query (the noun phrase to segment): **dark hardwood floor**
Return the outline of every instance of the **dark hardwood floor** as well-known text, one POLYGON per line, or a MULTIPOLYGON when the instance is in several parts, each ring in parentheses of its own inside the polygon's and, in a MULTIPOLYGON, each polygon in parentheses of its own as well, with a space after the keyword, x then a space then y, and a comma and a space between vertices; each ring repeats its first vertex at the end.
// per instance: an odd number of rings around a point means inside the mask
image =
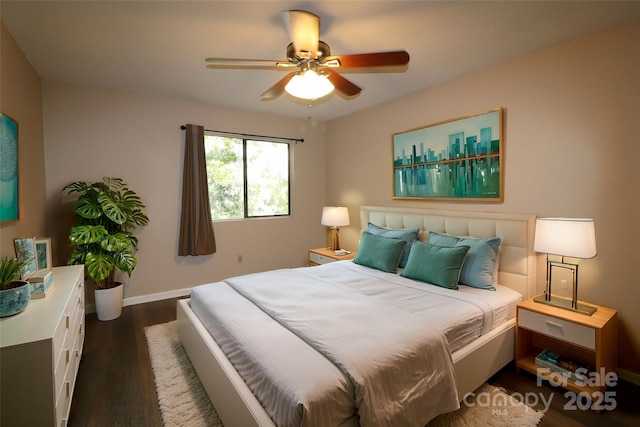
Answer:
MULTIPOLYGON (((86 317, 86 335, 83 354, 73 398, 69 423, 69 427, 162 426, 144 331, 146 326, 173 321, 176 317, 176 299, 125 307, 120 318, 107 322, 98 321, 94 313, 86 317)), ((564 390, 547 385, 537 386, 535 378, 529 374, 517 374, 510 364, 488 381, 493 385, 504 388, 509 393, 525 396, 531 401, 542 394, 547 402, 551 396, 551 405, 539 426, 543 427, 618 426, 640 426, 640 410, 637 403, 640 398, 640 387, 622 382, 614 389, 615 393, 616 408, 611 411, 566 410, 564 406, 572 403, 564 395, 564 390)), ((540 404, 536 409, 540 409, 544 406, 540 404)))
POLYGON ((162 421, 158 403, 144 330, 146 326, 168 322, 176 319, 176 298, 146 304, 124 307, 121 317, 112 321, 103 322, 98 320, 95 314, 91 314, 86 317, 85 342, 72 402, 68 426, 73 427, 162 426, 162 421))

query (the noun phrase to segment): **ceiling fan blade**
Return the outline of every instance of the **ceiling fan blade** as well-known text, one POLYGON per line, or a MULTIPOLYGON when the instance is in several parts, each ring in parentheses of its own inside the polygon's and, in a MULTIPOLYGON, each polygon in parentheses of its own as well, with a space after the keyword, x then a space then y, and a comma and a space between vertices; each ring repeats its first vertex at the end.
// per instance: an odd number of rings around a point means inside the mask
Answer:
POLYGON ((291 72, 284 77, 262 94, 261 95, 261 100, 272 100, 277 98, 284 93, 285 87, 297 72, 291 72))
POLYGON ((290 10, 282 13, 283 18, 289 30, 290 36, 296 51, 297 52, 309 52, 312 58, 316 57, 318 51, 318 47, 320 27, 320 19, 316 14, 301 10, 290 10))
POLYGON ((387 66, 400 66, 408 64, 410 58, 408 53, 405 50, 399 51, 359 54, 335 56, 328 57, 322 62, 331 67, 336 67, 335 62, 336 60, 340 63, 337 67, 342 68, 378 67, 387 66))
POLYGON ((277 68, 282 63, 290 63, 287 61, 265 60, 251 59, 223 58, 206 58, 205 61, 208 64, 207 67, 212 68, 231 67, 229 68, 277 68))
POLYGON ((336 90, 345 95, 349 97, 355 96, 361 92, 361 88, 356 85, 343 77, 339 74, 329 70, 324 71, 327 75, 328 80, 333 84, 336 90))

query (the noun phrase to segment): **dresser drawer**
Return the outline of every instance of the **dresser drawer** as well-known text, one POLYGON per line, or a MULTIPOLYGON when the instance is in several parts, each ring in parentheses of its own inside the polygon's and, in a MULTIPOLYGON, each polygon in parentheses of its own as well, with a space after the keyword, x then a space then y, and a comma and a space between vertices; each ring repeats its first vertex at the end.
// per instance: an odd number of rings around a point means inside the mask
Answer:
POLYGON ((66 311, 72 311, 73 314, 70 316, 69 327, 66 331, 61 352, 53 354, 56 365, 54 373, 55 379, 55 387, 56 395, 59 394, 62 387, 65 373, 70 365, 75 361, 75 350, 77 346, 79 334, 84 337, 83 333, 84 311, 82 307, 78 304, 78 297, 72 295, 66 311))
POLYGON ((70 376, 73 372, 72 368, 66 371, 62 388, 58 396, 55 407, 56 417, 56 425, 60 427, 65 427, 68 422, 68 417, 71 401, 73 390, 73 380, 70 376))
POLYGON ((75 347, 76 355, 76 359, 78 360, 78 364, 83 352, 84 339, 85 335, 85 313, 84 309, 80 309, 79 321, 76 332, 77 334, 77 343, 75 347))
POLYGON ((62 316, 60 319, 53 336, 53 351, 54 363, 57 363, 61 352, 64 348, 68 348, 73 344, 75 337, 68 338, 70 330, 74 328, 75 324, 78 320, 78 315, 81 305, 81 299, 80 295, 83 288, 74 286, 63 310, 62 316), (71 339, 70 343, 66 342, 71 339))
POLYGON ((71 316, 75 310, 75 305, 71 306, 67 304, 64 309, 61 317, 55 330, 53 337, 53 360, 55 364, 59 357, 64 345, 68 331, 71 326, 71 316))
POLYGON ((312 252, 310 252, 309 255, 310 262, 317 264, 324 264, 336 261, 338 260, 312 252))
MULTIPOLYGON (((63 349, 58 359, 57 364, 55 368, 54 374, 55 380, 55 394, 57 397, 61 393, 69 365, 73 362, 73 357, 74 351, 72 347, 74 344, 73 339, 76 337, 72 334, 67 335, 70 339, 71 343, 63 349)), ((66 343, 68 344, 68 340, 66 343)))
POLYGON ((596 346, 596 332, 594 328, 566 321, 555 317, 542 314, 519 308, 518 311, 518 326, 571 343, 594 350, 596 346))

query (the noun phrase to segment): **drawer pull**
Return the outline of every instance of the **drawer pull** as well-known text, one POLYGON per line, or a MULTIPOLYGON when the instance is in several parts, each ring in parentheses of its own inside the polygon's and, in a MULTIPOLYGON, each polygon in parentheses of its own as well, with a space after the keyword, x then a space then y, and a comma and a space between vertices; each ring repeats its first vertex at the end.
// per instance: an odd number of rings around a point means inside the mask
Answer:
POLYGON ((66 352, 66 363, 68 364, 70 360, 70 349, 67 349, 66 352))
POLYGON ((556 329, 561 332, 562 332, 562 325, 548 320, 545 320, 545 323, 549 326, 556 329))
POLYGON ((70 316, 68 315, 65 316, 66 320, 66 328, 69 329, 70 327, 70 316))
POLYGON ((66 397, 70 397, 70 382, 68 381, 65 382, 66 392, 66 397))

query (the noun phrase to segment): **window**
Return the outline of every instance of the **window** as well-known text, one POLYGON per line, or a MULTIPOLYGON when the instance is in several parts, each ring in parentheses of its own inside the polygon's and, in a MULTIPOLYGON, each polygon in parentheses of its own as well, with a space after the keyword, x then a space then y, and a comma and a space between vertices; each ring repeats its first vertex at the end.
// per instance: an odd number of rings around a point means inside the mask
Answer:
POLYGON ((290 215, 290 156, 288 143, 225 137, 206 132, 204 136, 211 212, 213 220, 221 220, 290 215))

